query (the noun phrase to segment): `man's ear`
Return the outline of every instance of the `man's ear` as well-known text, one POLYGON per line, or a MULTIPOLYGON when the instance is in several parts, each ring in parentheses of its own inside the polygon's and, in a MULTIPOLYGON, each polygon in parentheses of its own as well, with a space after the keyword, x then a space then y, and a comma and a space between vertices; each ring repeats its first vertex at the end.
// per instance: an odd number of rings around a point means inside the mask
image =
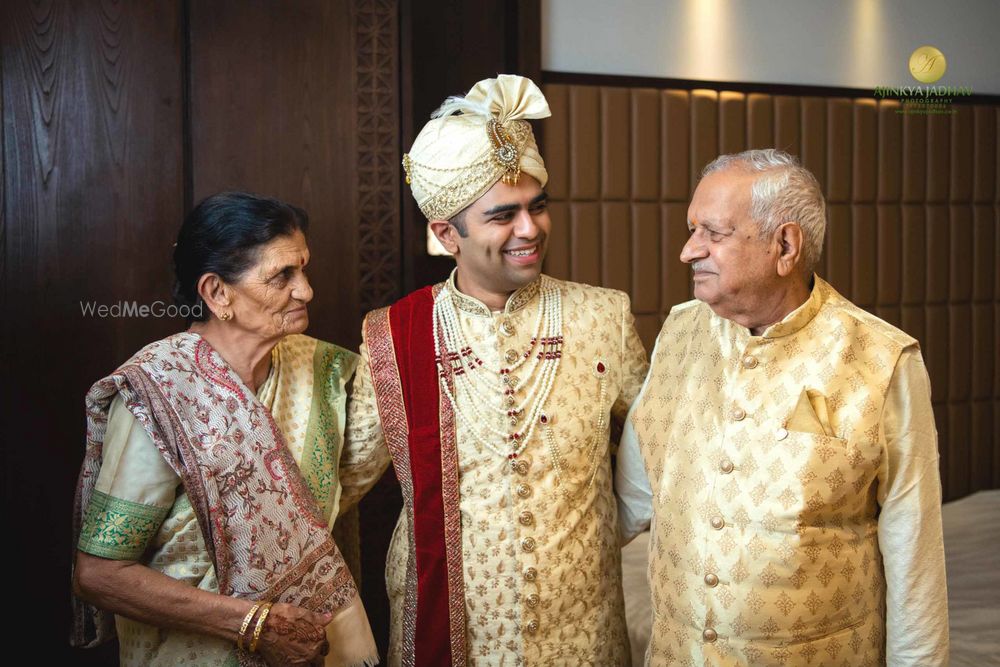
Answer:
POLYGON ((429 225, 431 231, 445 249, 453 255, 457 254, 459 249, 456 237, 458 236, 457 231, 452 224, 447 221, 441 220, 430 220, 429 225))
POLYGON ((779 227, 775 234, 779 250, 776 270, 779 276, 786 277, 801 269, 803 244, 804 239, 801 227, 797 222, 786 222, 779 227))

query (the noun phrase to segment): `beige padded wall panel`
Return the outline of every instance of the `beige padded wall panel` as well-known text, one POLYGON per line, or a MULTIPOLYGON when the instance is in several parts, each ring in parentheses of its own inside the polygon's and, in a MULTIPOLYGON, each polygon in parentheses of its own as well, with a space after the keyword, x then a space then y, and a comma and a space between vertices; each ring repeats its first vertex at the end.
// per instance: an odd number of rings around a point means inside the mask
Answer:
POLYGON ((648 89, 631 90, 631 130, 630 134, 631 154, 631 200, 636 201, 658 201, 660 194, 660 173, 661 169, 660 146, 661 141, 660 92, 648 89))
POLYGON ((1000 251, 998 244, 997 228, 994 217, 994 207, 987 205, 975 205, 973 209, 972 272, 972 299, 977 302, 990 302, 1000 296, 995 290, 994 279, 994 273, 1000 273, 997 267, 1000 251))
POLYGON ((701 90, 696 90, 691 93, 690 121, 691 141, 691 164, 689 192, 693 192, 702 169, 719 154, 718 145, 718 95, 717 91, 701 90))
POLYGON ((794 155, 801 156, 800 129, 801 125, 799 97, 783 96, 774 96, 774 147, 794 155))
POLYGON ((970 492, 971 430, 971 407, 968 402, 949 404, 948 436, 946 440, 948 449, 948 459, 945 486, 954 497, 961 497, 966 495, 970 492))
POLYGON ((600 204, 595 202, 571 203, 571 260, 570 264, 572 280, 593 285, 599 285, 601 278, 601 239, 600 204))
POLYGON ((875 100, 854 100, 853 111, 853 175, 852 202, 875 202, 877 190, 878 146, 878 124, 877 105, 875 100))
POLYGON ((662 258, 662 276, 661 280, 662 294, 661 313, 665 316, 673 305, 689 300, 691 296, 691 281, 688 267, 679 260, 680 253, 688 238, 687 223, 687 203, 667 203, 662 206, 662 230, 661 237, 663 245, 662 258))
POLYGON ((925 202, 927 175, 927 117, 922 115, 911 115, 903 116, 903 154, 902 165, 903 187, 903 202, 908 203, 925 202))
POLYGON ((993 391, 993 377, 997 360, 992 357, 992 349, 996 338, 1000 333, 994 329, 993 313, 994 305, 978 303, 973 305, 972 312, 972 358, 977 361, 972 367, 971 392, 972 399, 979 401, 984 401, 992 398, 993 391))
POLYGON ((820 183, 825 185, 826 181, 827 161, 827 100, 820 97, 803 97, 800 102, 802 123, 801 138, 802 152, 800 157, 804 166, 812 172, 820 183))
MULTIPOLYGON (((877 239, 876 243, 878 254, 875 266, 877 273, 877 305, 882 308, 897 307, 902 301, 902 239, 900 205, 888 205, 884 204, 877 207, 877 239)), ((898 310, 894 310, 894 317, 889 321, 899 327, 898 310)))
POLYGON ((852 294, 852 237, 851 210, 850 204, 828 204, 828 222, 824 254, 827 255, 826 278, 837 290, 850 299, 852 294))
POLYGON ((951 202, 970 202, 972 197, 973 183, 972 173, 974 155, 973 146, 974 118, 974 109, 970 106, 961 106, 951 120, 950 155, 951 174, 949 193, 951 202))
POLYGON ((898 113, 899 103, 893 100, 881 100, 878 105, 878 149, 877 168, 878 190, 877 197, 879 202, 891 203, 900 201, 902 187, 902 162, 903 158, 902 139, 903 116, 898 113))
POLYGON ((661 311, 660 289, 661 285, 661 259, 668 261, 671 259, 661 255, 661 220, 660 205, 656 203, 640 202, 632 205, 632 236, 631 287, 629 291, 632 296, 632 312, 658 315, 661 311))
POLYGON ((950 178, 950 118, 942 115, 928 116, 927 127, 927 181, 926 200, 930 203, 944 203, 948 201, 950 178))
POLYGON ((972 298, 973 244, 973 228, 971 207, 967 205, 951 205, 950 210, 950 251, 949 255, 950 269, 950 281, 949 300, 953 303, 957 302, 968 303, 972 298))
POLYGON ((842 98, 832 98, 827 101, 827 165, 826 196, 829 202, 842 203, 850 201, 852 177, 852 137, 853 105, 850 99, 842 98))
POLYGON ((919 305, 925 302, 927 291, 927 283, 926 208, 921 205, 903 204, 901 208, 902 220, 902 246, 901 250, 902 268, 902 300, 904 304, 919 305))
POLYGON ((774 147, 774 110, 773 99, 771 95, 754 93, 747 96, 747 147, 753 149, 774 147))
POLYGON ((662 195, 665 201, 686 201, 689 195, 691 179, 690 170, 691 166, 690 94, 686 91, 674 91, 666 90, 661 92, 661 108, 662 112, 661 135, 662 195))
POLYGON ((947 303, 950 292, 950 263, 949 259, 950 247, 949 207, 944 205, 930 205, 926 207, 927 233, 926 241, 927 245, 927 291, 926 298, 928 303, 941 304, 947 303))
POLYGON ((649 349, 669 308, 691 297, 690 269, 678 259, 687 237, 686 208, 702 167, 720 153, 770 145, 796 152, 821 183, 829 201, 829 228, 819 272, 849 298, 919 339, 931 380, 946 499, 983 488, 1000 486, 1000 179, 1000 115, 995 106, 960 107, 954 117, 901 114, 898 102, 887 100, 784 96, 711 90, 682 91, 553 84, 545 87, 555 117, 545 124, 543 154, 549 167, 552 228, 546 270, 553 275, 628 290, 640 335, 649 349))
POLYGON ((747 118, 746 99, 743 93, 724 91, 719 94, 719 146, 718 150, 719 154, 740 152, 746 148, 746 136, 747 118))
POLYGON ((977 203, 992 202, 996 190, 997 160, 997 126, 994 107, 976 106, 974 114, 974 136, 973 197, 973 201, 977 203))
POLYGON ((565 200, 569 195, 569 181, 571 173, 570 162, 570 123, 569 90, 567 86, 559 85, 546 86, 545 94, 549 104, 552 116, 543 122, 541 133, 544 146, 543 157, 549 178, 546 190, 552 200, 565 200))
POLYGON ((602 203, 602 225, 601 262, 602 272, 601 285, 628 292, 631 287, 631 205, 625 201, 606 202, 602 203))
POLYGON ((971 485, 972 490, 988 489, 992 487, 994 449, 990 446, 992 439, 993 408, 992 401, 972 403, 972 416, 970 440, 973 445, 970 464, 972 474, 971 485))
POLYGON ((554 201, 550 199, 548 207, 551 225, 551 229, 548 238, 545 266, 545 272, 556 278, 568 280, 571 276, 570 264, 571 254, 570 244, 571 230, 571 222, 568 203, 564 201, 554 201))
POLYGON ((630 162, 629 152, 630 124, 630 98, 628 88, 602 88, 600 120, 601 134, 601 198, 606 199, 627 200, 629 196, 630 162))
POLYGON ((852 206, 851 217, 852 226, 851 249, 847 254, 847 261, 851 269, 851 300, 861 307, 872 310, 876 304, 878 249, 877 245, 878 233, 876 207, 872 204, 857 204, 852 206))
POLYGON ((573 86, 570 92, 570 174, 570 197, 576 200, 594 200, 599 197, 600 169, 600 88, 573 86))

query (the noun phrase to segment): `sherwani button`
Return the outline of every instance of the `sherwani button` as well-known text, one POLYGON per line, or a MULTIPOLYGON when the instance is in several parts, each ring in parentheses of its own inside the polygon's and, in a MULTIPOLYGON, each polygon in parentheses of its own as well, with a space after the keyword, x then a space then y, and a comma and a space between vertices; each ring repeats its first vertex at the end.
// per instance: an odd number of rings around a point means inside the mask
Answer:
POLYGON ((532 525, 534 520, 533 515, 530 511, 525 510, 520 513, 518 519, 520 524, 526 526, 532 525))
POLYGON ((524 629, 527 634, 534 634, 538 631, 539 627, 539 622, 535 619, 533 619, 526 624, 524 629))
POLYGON ((718 576, 712 573, 709 573, 704 576, 704 581, 706 585, 710 587, 714 587, 718 585, 719 581, 718 576))
POLYGON ((526 597, 525 601, 528 607, 533 608, 537 607, 540 601, 539 595, 533 593, 526 597))
POLYGON ((534 551, 536 547, 536 543, 534 539, 530 537, 522 539, 521 544, 522 550, 529 553, 534 551))
POLYGON ((518 358, 518 351, 511 349, 506 351, 504 359, 509 364, 513 364, 518 358))
POLYGON ((725 457, 720 463, 720 470, 723 474, 727 474, 731 473, 734 469, 734 465, 732 461, 725 457))
POLYGON ((517 485, 516 490, 517 495, 521 498, 526 498, 531 495, 532 490, 530 486, 522 483, 517 485))
POLYGON ((730 414, 731 418, 735 421, 742 421, 746 416, 746 412, 741 408, 737 407, 733 408, 730 414))
POLYGON ((781 427, 776 430, 775 435, 776 439, 780 441, 785 439, 788 437, 789 433, 787 429, 783 427, 781 427))
POLYGON ((717 633, 714 629, 709 627, 703 631, 703 639, 707 642, 712 643, 716 641, 718 637, 717 633))
POLYGON ((516 459, 511 462, 511 466, 514 471, 520 475, 526 475, 529 469, 529 465, 527 461, 522 459, 516 459))
POLYGON ((721 530, 725 525, 724 519, 720 516, 713 516, 710 520, 710 524, 713 528, 717 530, 721 530))
POLYGON ((758 364, 757 358, 751 355, 748 355, 743 358, 742 363, 745 368, 750 369, 755 368, 758 364))
POLYGON ((523 578, 529 582, 534 582, 537 578, 537 570, 533 567, 529 567, 524 570, 523 574, 523 578))
POLYGON ((501 322, 500 331, 504 336, 513 336, 516 332, 516 330, 510 321, 506 319, 501 322))

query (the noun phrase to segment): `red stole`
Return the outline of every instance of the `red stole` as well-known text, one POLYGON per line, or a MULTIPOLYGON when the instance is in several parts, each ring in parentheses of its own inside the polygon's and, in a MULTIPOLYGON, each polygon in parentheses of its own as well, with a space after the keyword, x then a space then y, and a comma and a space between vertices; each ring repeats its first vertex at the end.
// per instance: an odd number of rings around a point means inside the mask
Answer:
POLYGON ((389 308, 371 313, 366 320, 365 331, 381 422, 403 493, 410 531, 410 548, 403 625, 403 664, 417 667, 466 664, 464 591, 461 558, 461 527, 459 511, 458 465, 453 410, 440 393, 433 337, 433 303, 436 290, 428 286, 408 295, 389 308))

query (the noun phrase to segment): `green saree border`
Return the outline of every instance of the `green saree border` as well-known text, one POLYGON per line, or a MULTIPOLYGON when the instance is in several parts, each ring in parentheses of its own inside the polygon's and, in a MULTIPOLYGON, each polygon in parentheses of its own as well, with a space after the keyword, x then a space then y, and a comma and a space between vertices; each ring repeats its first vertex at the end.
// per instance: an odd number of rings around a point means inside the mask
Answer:
POLYGON ((170 508, 143 504, 114 497, 94 489, 81 528, 78 549, 92 555, 115 560, 138 560, 157 533, 170 508))

